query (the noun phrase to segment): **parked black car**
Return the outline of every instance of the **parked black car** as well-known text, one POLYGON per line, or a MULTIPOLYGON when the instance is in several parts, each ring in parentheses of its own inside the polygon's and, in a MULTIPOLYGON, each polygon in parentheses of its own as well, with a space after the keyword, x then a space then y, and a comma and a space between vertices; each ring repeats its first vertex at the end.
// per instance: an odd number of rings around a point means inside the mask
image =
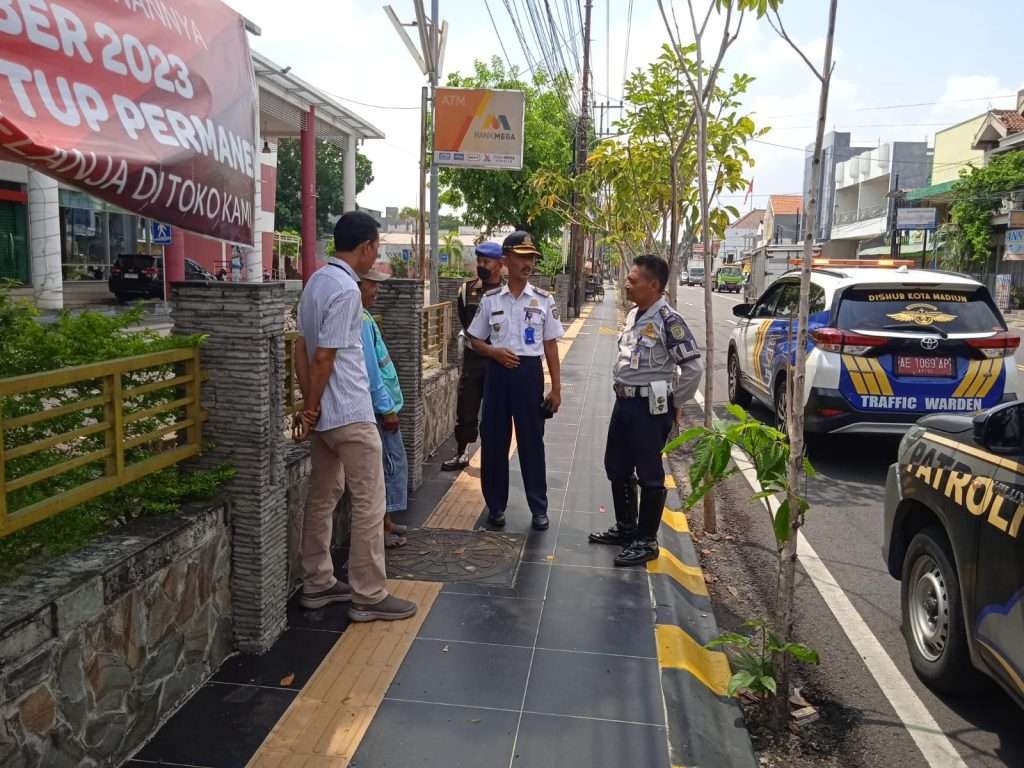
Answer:
MULTIPOLYGON (((119 302, 127 302, 135 299, 156 298, 163 298, 164 281, 162 256, 141 254, 121 254, 111 266, 108 286, 119 302)), ((212 281, 217 278, 195 261, 185 258, 185 278, 189 280, 212 281)))
POLYGON ((898 462, 889 468, 885 502, 883 555, 891 574, 902 582, 901 596, 903 631, 914 670, 927 685, 950 694, 971 688, 977 677, 968 673, 973 666, 997 681, 1024 708, 1024 463, 1024 400, 999 405, 973 416, 936 414, 922 418, 902 439, 898 462))

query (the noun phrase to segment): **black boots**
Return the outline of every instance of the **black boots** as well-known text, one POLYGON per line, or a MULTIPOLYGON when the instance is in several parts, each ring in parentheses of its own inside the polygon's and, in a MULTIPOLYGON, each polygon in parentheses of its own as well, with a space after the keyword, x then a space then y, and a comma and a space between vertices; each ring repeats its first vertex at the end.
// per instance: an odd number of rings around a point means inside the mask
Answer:
POLYGON ((621 546, 632 542, 637 536, 638 501, 637 496, 637 483, 634 478, 627 481, 617 481, 612 483, 612 491, 616 523, 606 531, 590 533, 589 539, 591 543, 621 546))
POLYGON ((470 459, 467 452, 467 447, 460 445, 456 456, 442 463, 441 467, 442 471, 450 472, 455 471, 459 471, 465 468, 469 465, 470 459))
POLYGON ((657 533, 659 529, 667 495, 667 489, 663 488, 643 488, 640 500, 638 525, 634 538, 615 559, 616 566, 628 566, 639 565, 658 558, 659 554, 659 546, 657 540, 657 533))

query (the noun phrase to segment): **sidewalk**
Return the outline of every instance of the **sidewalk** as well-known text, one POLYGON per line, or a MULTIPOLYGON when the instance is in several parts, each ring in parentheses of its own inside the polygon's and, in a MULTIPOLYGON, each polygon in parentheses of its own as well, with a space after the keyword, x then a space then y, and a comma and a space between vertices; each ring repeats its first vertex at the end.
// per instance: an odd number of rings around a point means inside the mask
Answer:
MULTIPOLYGON (((505 533, 521 535, 522 551, 513 587, 464 582, 392 581, 394 592, 417 598, 422 609, 414 621, 346 627, 342 608, 293 615, 293 626, 319 622, 322 631, 306 630, 300 639, 290 631, 263 660, 257 688, 244 693, 256 706, 234 707, 214 690, 194 716, 177 715, 131 765, 185 764, 215 768, 226 766, 326 768, 427 766, 441 768, 681 766, 754 766, 754 759, 738 707, 723 696, 729 673, 724 657, 701 646, 718 632, 683 513, 667 511, 662 557, 647 570, 614 568, 615 548, 588 545, 587 534, 611 523, 609 492, 603 469, 604 440, 613 404, 609 374, 616 355, 617 315, 612 296, 570 327, 563 362, 563 407, 548 425, 546 438, 551 529, 533 532, 515 457, 505 533), (198 734, 227 707, 238 713, 207 740, 198 734), (182 744, 207 745, 188 751, 182 744)), ((485 528, 477 456, 431 513, 424 526, 468 531, 485 528)), ((253 664, 239 657, 224 666, 253 664)))

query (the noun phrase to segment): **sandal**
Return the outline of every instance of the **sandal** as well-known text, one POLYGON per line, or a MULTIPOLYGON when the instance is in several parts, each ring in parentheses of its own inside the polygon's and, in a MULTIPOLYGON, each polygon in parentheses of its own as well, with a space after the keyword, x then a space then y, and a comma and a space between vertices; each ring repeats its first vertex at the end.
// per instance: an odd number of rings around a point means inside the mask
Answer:
POLYGON ((385 549, 396 549, 406 545, 407 539, 404 537, 395 533, 385 533, 385 549))

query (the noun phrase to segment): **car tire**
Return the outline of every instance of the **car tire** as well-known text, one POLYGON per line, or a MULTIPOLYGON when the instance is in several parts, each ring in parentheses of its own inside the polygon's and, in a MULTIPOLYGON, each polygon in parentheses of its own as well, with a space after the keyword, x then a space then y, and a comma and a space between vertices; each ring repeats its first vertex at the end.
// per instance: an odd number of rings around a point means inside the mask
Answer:
POLYGON ((738 356, 735 349, 730 349, 728 355, 727 363, 728 387, 728 394, 730 402, 744 408, 748 408, 752 401, 752 395, 744 389, 741 382, 741 375, 739 364, 738 356))
POLYGON ((785 376, 780 375, 777 379, 775 385, 773 399, 773 413, 775 420, 774 427, 784 434, 788 436, 788 428, 786 414, 786 381, 785 376))
POLYGON ((947 536, 939 526, 933 526, 919 531, 911 541, 903 561, 901 588, 902 628, 913 668, 918 676, 928 687, 943 693, 965 693, 977 689, 978 677, 971 665, 961 600, 960 583, 947 536))

